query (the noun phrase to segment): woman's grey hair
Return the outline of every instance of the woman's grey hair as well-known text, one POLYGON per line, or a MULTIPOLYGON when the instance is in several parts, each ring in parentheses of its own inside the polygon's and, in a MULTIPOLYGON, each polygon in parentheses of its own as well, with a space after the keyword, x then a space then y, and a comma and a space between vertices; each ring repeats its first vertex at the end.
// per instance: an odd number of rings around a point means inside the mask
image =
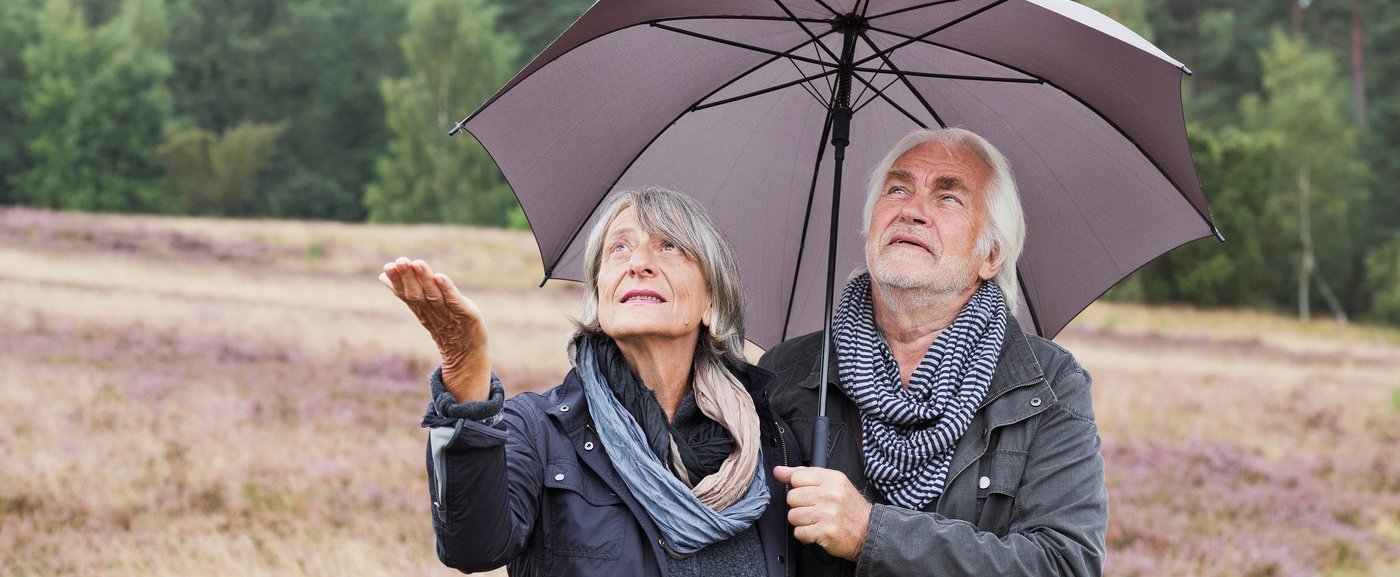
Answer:
POLYGON ((1025 220, 1014 177, 1006 158, 986 139, 970 131, 959 128, 918 130, 906 136, 892 148, 871 174, 868 186, 862 232, 867 235, 875 204, 881 193, 889 170, 902 154, 924 143, 940 143, 948 149, 962 148, 976 155, 992 172, 985 196, 988 215, 987 224, 975 248, 979 257, 983 257, 995 248, 997 255, 995 262, 1000 268, 994 279, 1004 294, 1008 309, 1014 315, 1018 309, 1018 281, 1016 264, 1023 250, 1025 237, 1025 220))
POLYGON ((601 210, 600 216, 589 235, 584 256, 584 299, 582 315, 576 323, 579 334, 603 335, 598 318, 599 307, 598 276, 601 267, 602 247, 608 227, 623 210, 631 207, 640 227, 650 235, 660 237, 674 244, 699 264, 712 300, 709 327, 701 326, 701 337, 697 345, 695 367, 701 368, 705 359, 722 360, 738 366, 748 364, 744 356, 744 308, 737 264, 730 246, 703 206, 687 195, 660 186, 617 192, 601 210))

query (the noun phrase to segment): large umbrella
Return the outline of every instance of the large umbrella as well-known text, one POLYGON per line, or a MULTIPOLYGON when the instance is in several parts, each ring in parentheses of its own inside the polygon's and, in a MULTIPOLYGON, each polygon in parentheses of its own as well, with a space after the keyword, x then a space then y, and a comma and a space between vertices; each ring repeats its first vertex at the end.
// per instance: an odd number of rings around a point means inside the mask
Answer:
POLYGON ((706 205, 735 248, 745 289, 748 338, 763 347, 828 325, 835 278, 863 263, 862 216, 868 172, 894 143, 915 127, 957 126, 984 136, 1008 157, 1019 187, 1027 221, 1026 249, 1018 261, 1023 326, 1050 338, 1095 298, 1142 264, 1186 242, 1215 233, 1187 145, 1179 90, 1185 68, 1139 36, 1089 8, 1064 0, 601 0, 462 124, 484 145, 511 185, 531 224, 549 278, 581 279, 584 236, 607 194, 619 188, 664 184, 690 194, 706 205))

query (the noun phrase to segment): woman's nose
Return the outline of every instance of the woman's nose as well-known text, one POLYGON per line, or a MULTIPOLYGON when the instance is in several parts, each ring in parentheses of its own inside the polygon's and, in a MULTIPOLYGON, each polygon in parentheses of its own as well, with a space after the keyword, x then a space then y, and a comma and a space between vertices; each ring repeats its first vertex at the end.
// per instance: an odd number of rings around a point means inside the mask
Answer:
POLYGON ((629 265, 631 274, 642 276, 649 276, 654 274, 653 253, 650 247, 644 246, 640 246, 633 250, 630 256, 629 265))

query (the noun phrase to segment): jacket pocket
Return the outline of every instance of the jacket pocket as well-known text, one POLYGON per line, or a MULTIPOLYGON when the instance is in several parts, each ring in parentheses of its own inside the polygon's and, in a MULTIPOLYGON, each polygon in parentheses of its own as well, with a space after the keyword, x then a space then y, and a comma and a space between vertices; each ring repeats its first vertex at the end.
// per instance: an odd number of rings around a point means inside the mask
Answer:
POLYGON ((630 529, 627 525, 629 514, 622 500, 602 480, 587 472, 575 461, 551 461, 546 468, 544 504, 542 518, 546 547, 558 556, 613 560, 621 556, 624 537, 630 529))
POLYGON ((991 532, 1000 537, 1005 536, 1009 531, 1013 518, 1017 495, 1021 484, 1026 458, 1025 451, 998 450, 990 452, 983 456, 979 468, 977 503, 978 510, 976 524, 980 529, 991 532))

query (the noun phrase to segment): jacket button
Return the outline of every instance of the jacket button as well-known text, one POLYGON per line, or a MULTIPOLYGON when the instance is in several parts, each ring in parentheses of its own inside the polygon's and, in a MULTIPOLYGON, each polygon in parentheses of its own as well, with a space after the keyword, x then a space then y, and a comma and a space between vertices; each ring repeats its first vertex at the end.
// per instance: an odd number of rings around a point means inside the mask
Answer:
POLYGON ((565 475, 561 473, 554 475, 554 480, 557 481, 562 481, 565 479, 565 475))
POLYGON ((584 447, 585 451, 591 451, 594 446, 593 444, 590 440, 589 442, 585 442, 584 447))
POLYGON ((979 477, 978 485, 980 489, 986 489, 990 486, 991 482, 990 478, 986 476, 979 477))
MULTIPOLYGON (((568 412, 570 409, 568 405, 563 405, 559 408, 561 412, 568 412)), ((1037 405, 1038 403, 1038 398, 1036 403, 1037 405)))
POLYGON ((1039 397, 1035 397, 1030 400, 1030 405, 1033 407, 1039 407, 1042 403, 1041 399, 1039 397))

